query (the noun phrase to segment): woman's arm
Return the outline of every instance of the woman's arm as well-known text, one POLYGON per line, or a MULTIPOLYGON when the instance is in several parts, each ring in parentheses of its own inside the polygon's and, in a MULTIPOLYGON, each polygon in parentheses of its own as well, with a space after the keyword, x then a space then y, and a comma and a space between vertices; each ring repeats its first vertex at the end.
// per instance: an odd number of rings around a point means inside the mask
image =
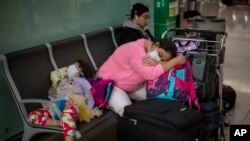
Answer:
POLYGON ((168 61, 160 61, 160 63, 154 66, 155 65, 147 65, 143 62, 145 61, 140 59, 142 59, 146 59, 144 58, 138 59, 140 58, 133 58, 133 62, 132 60, 131 65, 135 71, 139 74, 146 80, 152 80, 157 78, 165 72, 169 70, 177 65, 182 64, 184 64, 186 59, 185 58, 183 55, 180 55, 168 61))
POLYGON ((162 66, 164 70, 164 72, 168 71, 177 65, 181 65, 185 63, 186 59, 183 55, 178 55, 178 56, 168 61, 160 61, 160 63, 162 66))
POLYGON ((185 57, 182 55, 180 55, 168 61, 156 61, 153 59, 149 57, 145 57, 143 60, 143 64, 144 63, 149 66, 155 66, 160 63, 163 67, 165 72, 169 70, 177 65, 181 65, 185 63, 185 57))
POLYGON ((147 56, 147 58, 146 56, 143 60, 143 64, 144 63, 149 66, 155 66, 159 64, 160 62, 161 61, 156 61, 153 59, 147 56))

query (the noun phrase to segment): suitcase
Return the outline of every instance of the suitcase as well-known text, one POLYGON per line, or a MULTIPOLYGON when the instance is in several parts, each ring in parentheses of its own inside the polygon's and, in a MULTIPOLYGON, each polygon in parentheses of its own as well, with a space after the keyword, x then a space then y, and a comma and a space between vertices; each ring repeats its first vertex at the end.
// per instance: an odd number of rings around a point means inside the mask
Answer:
POLYGON ((216 141, 220 139, 222 137, 220 137, 221 135, 224 139, 224 128, 222 123, 223 123, 222 113, 221 113, 219 105, 214 101, 210 100, 211 101, 208 101, 200 103, 201 109, 201 111, 200 111, 203 115, 203 121, 200 133, 200 140, 203 141, 212 141, 212 140, 216 141), (218 130, 220 130, 220 135, 218 131, 218 130))
POLYGON ((158 98, 154 98, 136 102, 131 105, 125 107, 124 112, 124 116, 118 118, 117 127, 117 131, 118 141, 167 141, 165 140, 174 141, 194 141, 194 139, 198 137, 201 123, 202 123, 202 114, 176 101, 157 99, 158 98))

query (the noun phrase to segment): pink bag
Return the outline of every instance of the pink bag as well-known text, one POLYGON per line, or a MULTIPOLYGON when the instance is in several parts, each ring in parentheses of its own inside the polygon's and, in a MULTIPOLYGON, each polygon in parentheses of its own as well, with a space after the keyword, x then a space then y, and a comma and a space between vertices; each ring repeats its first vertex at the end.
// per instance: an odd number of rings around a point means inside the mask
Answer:
POLYGON ((154 80, 147 81, 147 98, 156 98, 165 99, 176 100, 184 104, 188 101, 190 107, 192 107, 192 103, 194 103, 198 110, 199 112, 200 108, 197 97, 196 96, 195 88, 192 73, 192 69, 189 60, 187 60, 185 64, 180 66, 177 66, 169 71, 160 76, 158 79, 154 80))
POLYGON ((88 80, 92 87, 92 93, 95 101, 95 105, 99 107, 99 109, 103 109, 106 108, 109 99, 112 91, 115 85, 115 82, 114 81, 109 79, 107 80, 105 80, 101 78, 96 78, 98 79, 93 80, 95 79, 88 79, 88 80))

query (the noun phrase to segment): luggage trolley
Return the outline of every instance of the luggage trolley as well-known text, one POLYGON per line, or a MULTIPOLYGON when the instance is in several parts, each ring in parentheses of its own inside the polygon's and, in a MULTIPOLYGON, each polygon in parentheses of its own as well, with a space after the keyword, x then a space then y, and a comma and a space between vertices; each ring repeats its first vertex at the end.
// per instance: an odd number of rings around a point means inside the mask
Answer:
MULTIPOLYGON (((185 42, 190 41, 194 43, 200 43, 198 44, 191 44, 179 50, 178 48, 177 52, 179 53, 183 53, 186 55, 199 52, 205 52, 209 54, 214 60, 219 81, 218 86, 219 84, 218 89, 219 97, 216 101, 218 102, 220 109, 221 113, 224 113, 222 89, 223 83, 223 66, 226 46, 225 45, 225 40, 227 36, 227 33, 222 31, 207 30, 192 28, 172 28, 168 30, 167 30, 162 34, 161 38, 165 38, 170 39, 175 42, 176 41, 181 41, 185 43, 185 42)), ((222 133, 221 129, 219 128, 218 133, 219 131, 219 137, 221 137, 222 133)), ((221 138, 217 139, 221 141, 221 138)), ((223 136, 224 140, 226 139, 223 136)))

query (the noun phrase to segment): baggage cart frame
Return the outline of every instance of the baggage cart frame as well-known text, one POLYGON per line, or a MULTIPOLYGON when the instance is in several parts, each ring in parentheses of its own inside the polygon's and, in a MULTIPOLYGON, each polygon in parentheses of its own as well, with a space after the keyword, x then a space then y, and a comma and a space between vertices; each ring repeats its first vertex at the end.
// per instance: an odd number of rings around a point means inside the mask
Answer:
MULTIPOLYGON (((219 78, 219 91, 218 89, 219 94, 219 98, 217 100, 222 114, 224 112, 223 103, 223 96, 222 92, 223 80, 223 66, 225 54, 226 46, 225 44, 226 38, 228 34, 227 33, 223 31, 207 30, 195 28, 169 28, 171 29, 164 31, 161 37, 163 39, 165 38, 170 39, 173 41, 179 40, 186 41, 193 41, 201 43, 205 43, 207 45, 206 48, 198 48, 198 50, 192 51, 188 51, 187 50, 186 55, 199 52, 206 52, 213 57, 215 61, 216 71, 219 78), (211 35, 215 36, 215 40, 207 39, 203 37, 204 33, 206 35, 211 35)), ((220 141, 224 140, 225 141, 225 137, 221 135, 223 135, 223 129, 219 128, 219 135, 217 140, 220 141)))

